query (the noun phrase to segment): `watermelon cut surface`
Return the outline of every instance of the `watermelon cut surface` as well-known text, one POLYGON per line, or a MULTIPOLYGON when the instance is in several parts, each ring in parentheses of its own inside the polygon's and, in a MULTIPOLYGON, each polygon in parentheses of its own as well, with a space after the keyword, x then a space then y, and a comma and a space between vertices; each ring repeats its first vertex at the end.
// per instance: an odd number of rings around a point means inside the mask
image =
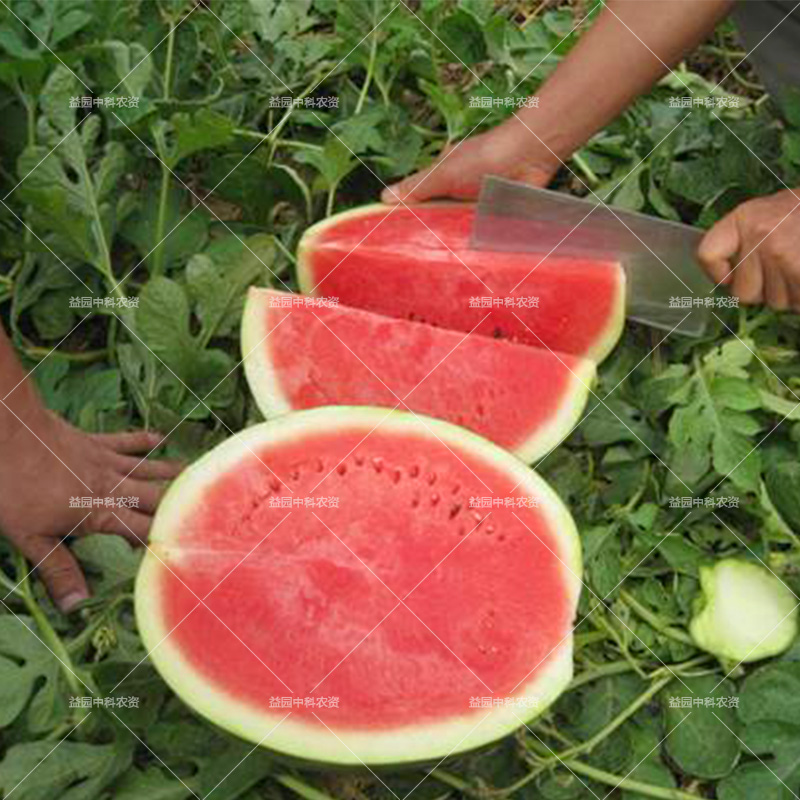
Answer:
POLYGON ((327 405, 371 405, 412 410, 463 425, 532 462, 549 452, 571 431, 584 410, 596 365, 588 359, 374 314, 336 304, 319 305, 302 296, 254 288, 249 293, 242 325, 242 353, 249 386, 264 416, 269 418, 289 411, 327 405))
POLYGON ((148 549, 137 578, 135 599, 138 627, 151 659, 175 692, 195 710, 231 732, 286 754, 330 764, 396 764, 444 757, 500 738, 543 711, 569 683, 572 673, 572 628, 581 582, 580 546, 573 520, 559 498, 537 474, 508 452, 456 425, 388 409, 340 407, 297 412, 239 433, 196 462, 170 487, 155 516, 148 549))
POLYGON ((303 293, 338 298, 341 303, 390 316, 421 321, 460 331, 470 331, 586 357, 599 362, 613 349, 622 332, 625 315, 625 275, 617 263, 523 253, 477 251, 468 245, 476 208, 470 204, 443 203, 409 206, 369 205, 331 217, 307 229, 298 247, 298 277, 303 293))

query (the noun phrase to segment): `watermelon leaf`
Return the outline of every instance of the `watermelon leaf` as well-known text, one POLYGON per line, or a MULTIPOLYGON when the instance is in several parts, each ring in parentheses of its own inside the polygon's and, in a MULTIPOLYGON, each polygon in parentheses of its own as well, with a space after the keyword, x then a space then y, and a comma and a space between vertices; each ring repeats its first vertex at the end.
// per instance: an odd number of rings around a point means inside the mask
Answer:
POLYGON ((695 360, 693 376, 672 395, 677 402, 669 422, 670 440, 683 467, 682 474, 697 483, 711 467, 719 475, 730 479, 742 490, 756 491, 761 469, 761 458, 756 446, 756 436, 763 425, 750 413, 760 408, 762 399, 748 381, 747 367, 754 358, 751 343, 735 339, 709 352, 700 360, 695 360))
POLYGON ((190 302, 185 290, 179 283, 167 278, 157 277, 150 280, 142 289, 139 306, 136 311, 136 322, 138 334, 150 352, 160 363, 158 369, 165 369, 179 381, 194 395, 192 399, 195 404, 202 401, 212 404, 224 404, 233 390, 233 382, 225 380, 236 365, 233 358, 221 349, 204 347, 204 343, 191 329, 192 323, 190 302), (213 391, 213 397, 206 398, 213 391))
POLYGON ((112 281, 109 244, 115 233, 119 221, 118 212, 130 210, 127 193, 120 191, 119 182, 126 167, 126 150, 119 142, 111 142, 100 146, 101 121, 95 114, 80 123, 68 101, 76 92, 77 81, 66 68, 58 68, 51 73, 43 90, 41 102, 42 112, 39 128, 40 144, 32 144, 23 151, 17 165, 20 182, 17 192, 36 210, 34 224, 39 235, 49 238, 51 248, 61 259, 68 258, 93 265, 108 282, 112 281))
POLYGON ((29 725, 34 732, 45 731, 65 715, 66 706, 59 694, 60 666, 57 660, 37 638, 36 630, 31 619, 27 617, 0 616, 0 710, 0 727, 6 727, 19 716, 31 700, 29 725), (56 703, 56 707, 51 706, 52 701, 56 703))
POLYGON ((58 796, 59 800, 95 800, 103 789, 121 772, 130 765, 132 747, 119 741, 109 744, 98 745, 68 741, 60 742, 56 748, 52 742, 40 741, 13 745, 6 753, 0 765, 0 787, 7 797, 13 791, 15 795, 23 800, 42 800, 46 797, 58 796))
POLYGON ((670 690, 703 701, 698 705, 694 705, 690 708, 671 707, 667 696, 665 704, 664 718, 667 734, 665 741, 666 752, 683 773, 699 778, 716 779, 724 777, 731 772, 741 757, 739 725, 734 708, 716 706, 717 702, 729 703, 728 698, 733 696, 735 688, 730 681, 720 682, 716 675, 685 679, 686 686, 670 690), (706 746, 710 741, 714 742, 713 749, 706 746))

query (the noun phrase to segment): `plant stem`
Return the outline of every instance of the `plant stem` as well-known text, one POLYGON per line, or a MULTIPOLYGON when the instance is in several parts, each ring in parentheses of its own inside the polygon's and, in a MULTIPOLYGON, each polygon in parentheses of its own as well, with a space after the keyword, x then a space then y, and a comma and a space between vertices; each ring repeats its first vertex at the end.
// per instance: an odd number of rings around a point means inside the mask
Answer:
POLYGON ((274 780, 289 789, 293 791, 305 800, 334 800, 331 796, 291 775, 286 774, 272 775, 274 780))
POLYGON ((704 674, 710 674, 716 671, 715 668, 703 670, 697 673, 693 672, 695 668, 710 662, 716 662, 715 657, 709 654, 704 654, 674 665, 664 665, 653 672, 652 677, 661 674, 669 673, 675 675, 679 673, 683 676, 688 676, 704 674))
POLYGON ((434 140, 440 138, 441 134, 437 131, 434 131, 416 124, 411 124, 410 128, 416 132, 416 133, 420 134, 422 138, 434 140))
POLYGON ((571 691, 581 686, 607 676, 619 674, 633 670, 632 664, 628 661, 614 661, 576 675, 566 691, 571 691))
MULTIPOLYGON (((166 153, 158 153, 161 167, 161 181, 159 195, 159 203, 156 224, 155 239, 158 244, 152 258, 152 275, 159 275, 163 272, 164 254, 164 230, 166 223, 166 214, 171 178, 171 173, 166 163, 166 153)), ((171 17, 168 22, 169 28, 166 61, 164 74, 163 101, 169 101, 174 47, 174 36, 175 26, 171 17)))
POLYGON ((627 504, 623 507, 622 511, 626 513, 632 512, 635 507, 639 503, 647 489, 650 476, 651 468, 649 462, 645 462, 644 469, 644 480, 634 495, 627 504))
POLYGON ((470 793, 474 791, 474 788, 471 784, 455 775, 444 770, 436 768, 429 774, 433 777, 445 784, 465 793, 470 793))
POLYGON ((599 631, 593 631, 585 633, 574 634, 574 644, 576 650, 598 642, 606 641, 607 637, 605 634, 599 631))
MULTIPOLYGON (((283 139, 278 138, 274 140, 278 146, 291 147, 290 148, 311 150, 322 152, 324 148, 320 145, 299 140, 283 139)), ((262 132, 240 128, 236 128, 232 131, 237 136, 265 141, 272 141, 271 134, 266 134, 262 132)))
POLYGON ((587 740, 555 755, 545 761, 545 766, 553 766, 575 756, 589 752, 609 736, 675 678, 671 674, 653 682, 653 684, 599 731, 587 740))
MULTIPOLYGON (((26 141, 27 147, 34 147, 36 143, 36 112, 35 103, 29 99, 18 80, 14 80, 14 87, 26 113, 26 141)), ((35 257, 32 251, 32 231, 30 225, 24 223, 23 242, 23 253, 21 261, 21 271, 27 271, 32 265, 35 257)), ((10 323, 11 331, 15 338, 22 342, 26 341, 18 326, 18 295, 12 294, 11 298, 10 323)), ((29 217, 30 207, 26 205, 25 216, 29 217)))
POLYGON ((90 199, 92 210, 94 226, 95 242, 99 248, 101 261, 98 267, 108 283, 112 294, 121 299, 125 296, 114 276, 109 246, 103 229, 102 218, 98 205, 93 182, 85 159, 80 159, 80 170, 85 186, 89 187, 87 193, 90 199))
POLYGON ((662 787, 607 772, 574 759, 564 762, 563 766, 572 771, 613 787, 634 792, 660 800, 701 800, 700 796, 677 789, 662 787))
MULTIPOLYGON (((611 675, 621 674, 633 670, 633 666, 628 661, 616 661, 600 665, 577 675, 573 680, 566 691, 571 691, 585 684, 602 678, 611 675)), ((675 675, 679 673, 683 675, 690 675, 691 671, 709 661, 713 660, 712 656, 706 654, 674 665, 663 665, 648 675, 649 680, 667 674, 675 675)))
POLYGON ((174 38, 175 25, 171 16, 168 21, 169 29, 167 41, 167 49, 163 85, 163 102, 169 101, 170 97, 172 75, 174 47, 174 38))
POLYGON ((633 611, 653 628, 664 635, 674 640, 690 646, 696 649, 696 645, 689 635, 681 629, 669 625, 653 612, 648 609, 636 600, 630 593, 623 589, 620 593, 620 598, 633 611))
POLYGON ((278 248, 290 262, 291 264, 296 265, 296 258, 295 254, 291 252, 281 240, 279 236, 275 235, 274 238, 275 243, 278 248))
POLYGON ((66 648, 70 654, 79 654, 90 642, 96 631, 104 625, 113 625, 116 610, 121 604, 132 602, 132 597, 127 593, 118 596, 81 631, 67 643, 66 648))
POLYGON ((159 243, 153 255, 153 263, 152 275, 160 275, 163 269, 164 253, 164 230, 166 222, 166 211, 168 202, 171 173, 162 158, 161 161, 161 181, 159 195, 159 202, 156 226, 155 240, 159 243))
POLYGON ((588 180, 591 186, 599 186, 600 180, 583 157, 576 151, 572 156, 572 160, 588 180))
POLYGON ((491 793, 494 795, 503 796, 510 796, 515 794, 538 776, 543 770, 540 768, 536 768, 525 775, 510 785, 491 793))
MULTIPOLYGON (((738 73, 738 64, 733 64, 730 53, 723 50, 721 53, 723 56, 730 75, 742 86, 747 89, 755 91, 763 92, 765 88, 763 85, 757 84, 749 81, 738 73)), ((742 57, 747 56, 743 52, 742 57)), ((739 57, 738 55, 733 57, 739 57)))
POLYGON ((594 614, 591 621, 593 625, 606 632, 613 640, 619 648, 621 653, 630 664, 632 669, 643 678, 647 677, 646 673, 629 651, 630 650, 620 634, 603 615, 602 613, 594 614))
POLYGON ((370 53, 367 72, 357 103, 354 114, 359 115, 366 99, 369 87, 372 80, 376 60, 377 46, 377 37, 374 30, 371 37, 370 53))
POLYGON ((338 180, 336 183, 332 184, 329 188, 327 196, 326 209, 326 217, 332 215, 335 203, 335 197, 336 191, 338 187, 338 180))
MULTIPOLYGON (((281 131, 288 122, 291 115, 295 109, 294 105, 287 110, 272 130, 267 135, 267 140, 272 140, 269 145, 268 166, 272 164, 278 145, 278 139, 281 131)), ((314 80, 303 91, 296 99, 302 100, 317 85, 318 81, 314 75, 314 80)))
POLYGON ((701 50, 707 51, 709 53, 715 55, 729 56, 737 58, 744 58, 748 55, 746 51, 729 50, 726 48, 709 44, 701 46, 701 50))
POLYGON ((21 592, 21 596, 29 613, 34 620, 41 634, 42 640, 60 662, 64 676, 73 695, 78 696, 83 696, 83 689, 88 688, 93 694, 95 690, 89 678, 84 682, 78 677, 67 648, 50 623, 33 594, 29 578, 30 574, 25 560, 19 553, 15 560, 17 576, 24 575, 19 581, 18 587, 21 592))
POLYGON ((0 570, 0 584, 6 591, 6 599, 8 595, 13 594, 22 599, 25 598, 23 590, 17 585, 0 570))
MULTIPOLYGON (((90 363, 107 359, 109 355, 108 350, 104 349, 79 352, 63 352, 59 350, 58 355, 59 358, 79 363, 90 363)), ((24 354, 28 357, 35 360, 43 360, 53 352, 51 348, 30 346, 23 348, 24 354)))
POLYGON ((573 747, 576 743, 560 731, 555 727, 543 723, 536 726, 538 730, 551 737, 556 739, 568 747, 573 747))

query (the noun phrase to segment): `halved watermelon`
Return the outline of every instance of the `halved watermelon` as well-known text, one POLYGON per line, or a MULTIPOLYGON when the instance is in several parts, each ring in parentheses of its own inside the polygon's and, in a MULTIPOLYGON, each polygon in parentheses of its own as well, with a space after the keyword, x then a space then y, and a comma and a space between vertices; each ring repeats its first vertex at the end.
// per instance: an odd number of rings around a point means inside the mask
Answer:
POLYGON ((625 275, 617 263, 519 253, 478 251, 470 248, 470 232, 475 213, 474 204, 441 203, 406 207, 376 204, 335 215, 307 229, 298 247, 298 279, 303 293, 338 298, 341 303, 395 317, 423 321, 454 330, 475 332, 591 358, 599 362, 613 349, 622 332, 625 315, 625 275))
POLYGON ((500 738, 545 709, 571 681, 572 629, 581 583, 580 543, 572 517, 552 489, 534 472, 505 450, 458 426, 387 409, 338 407, 297 412, 248 429, 223 443, 186 470, 159 504, 136 585, 135 602, 139 630, 153 662, 174 691, 199 713, 235 734, 292 756, 338 764, 394 764, 444 757, 500 738))
POLYGON ((596 370, 593 362, 579 357, 448 330, 332 304, 319 305, 320 300, 269 290, 250 288, 242 325, 242 352, 248 384, 265 418, 290 411, 326 405, 377 405, 420 412, 463 425, 532 462, 553 449, 573 429, 584 409, 596 370))

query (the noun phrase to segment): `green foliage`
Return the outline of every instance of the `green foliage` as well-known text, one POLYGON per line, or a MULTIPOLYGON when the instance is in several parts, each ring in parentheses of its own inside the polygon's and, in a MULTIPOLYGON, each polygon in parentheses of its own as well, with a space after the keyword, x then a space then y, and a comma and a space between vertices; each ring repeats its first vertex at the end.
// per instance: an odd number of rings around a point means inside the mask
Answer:
POLYGON ((33 228, 45 232, 45 244, 59 258, 70 257, 92 265, 111 282, 112 278, 109 249, 118 220, 130 210, 132 197, 128 194, 118 195, 118 183, 125 168, 126 150, 118 141, 100 145, 101 121, 97 116, 89 116, 84 123, 76 122, 75 111, 69 107, 69 99, 77 93, 78 84, 67 69, 58 67, 52 71, 42 90, 37 138, 40 143, 26 148, 19 158, 18 171, 21 182, 18 192, 31 207, 33 228))
POLYGON ((36 640, 35 628, 30 618, 6 616, 0 617, 0 672, 2 676, 2 713, 0 725, 7 727, 27 708, 26 728, 36 733, 49 730, 49 726, 56 723, 63 717, 64 707, 60 671, 56 658, 36 640))
POLYGON ((719 794, 725 800, 735 800, 750 796, 781 799, 794 796, 800 787, 800 770, 797 765, 800 752, 800 727, 797 723, 797 691, 800 684, 800 664, 793 661, 775 663, 758 670, 746 679, 742 689, 738 717, 743 727, 742 740, 744 752, 750 757, 719 785, 719 794))
POLYGON ((789 461, 777 461, 769 465, 765 475, 765 481, 769 496, 777 511, 788 525, 796 532, 800 531, 800 508, 796 500, 800 495, 800 465, 789 461))
MULTIPOLYGON (((171 433, 166 453, 191 458, 258 417, 243 386, 237 333, 248 285, 293 286, 291 255, 304 228, 325 214, 374 200, 382 185, 429 163, 444 145, 496 125, 512 113, 509 106, 473 107, 471 96, 524 97, 532 93, 586 30, 576 15, 584 5, 523 4, 488 0, 274 0, 94 2, 87 0, 12 0, 0 4, 0 183, 0 309, 49 407, 89 431, 144 425, 171 433), (137 107, 72 108, 71 98, 139 96, 137 107), (139 304, 69 308, 72 297, 135 299, 139 304), (339 105, 320 107, 310 101, 334 97, 339 105), (275 97, 300 101, 286 109, 275 97)), ((697 595, 698 565, 725 554, 762 558, 792 586, 798 571, 798 368, 796 319, 761 310, 719 310, 711 333, 699 342, 674 339, 632 325, 602 371, 586 416, 569 440, 537 466, 573 509, 583 539, 586 583, 576 633, 576 684, 549 713, 515 738, 436 767, 352 780, 288 766, 191 716, 148 664, 132 618, 131 589, 140 554, 115 536, 90 536, 73 544, 90 580, 94 598, 77 618, 62 619, 2 542, 4 599, 0 622, 0 788, 6 796, 30 800, 178 800, 195 797, 259 800, 300 795, 308 800, 406 797, 517 797, 565 800, 716 797, 722 800, 789 798, 800 790, 800 676, 795 653, 760 668, 732 671, 698 652, 684 631, 697 595), (70 708, 69 697, 139 696, 139 708, 70 708), (739 707, 670 707, 669 697, 738 697, 739 707), (669 502, 678 496, 703 501, 686 509, 669 502), (739 504, 713 507, 704 501, 733 496, 739 504)), ((779 180, 800 183, 800 106, 788 97, 784 118, 737 72, 717 86, 734 43, 723 26, 703 75, 684 64, 583 147, 557 176, 557 187, 706 228, 740 201, 781 188, 779 180), (739 108, 670 108, 669 98, 690 93, 701 99, 740 96, 739 108)))
MULTIPOLYGON (((667 708, 665 715, 665 726, 669 734, 665 742, 666 752, 683 773, 697 777, 711 779, 723 778, 730 773, 740 758, 741 748, 734 709, 728 707, 704 706, 691 708, 667 708), (713 751, 706 747, 706 743, 714 739, 713 751)), ((714 676, 704 676, 700 678, 687 679, 685 687, 688 695, 711 699, 715 705, 718 699, 727 699, 733 696, 735 687, 728 681, 720 681, 714 676)))
MULTIPOLYGON (((711 468, 720 476, 729 476, 738 487, 745 491, 757 489, 760 471, 760 455, 756 449, 755 437, 761 429, 759 422, 747 413, 761 408, 761 398, 750 382, 747 367, 753 359, 752 344, 736 338, 713 350, 694 363, 694 369, 683 373, 681 386, 667 398, 667 405, 677 405, 670 418, 669 434, 676 451, 679 467, 676 472, 690 483, 701 480, 711 468)), ((672 375, 683 371, 677 366, 672 375)))

